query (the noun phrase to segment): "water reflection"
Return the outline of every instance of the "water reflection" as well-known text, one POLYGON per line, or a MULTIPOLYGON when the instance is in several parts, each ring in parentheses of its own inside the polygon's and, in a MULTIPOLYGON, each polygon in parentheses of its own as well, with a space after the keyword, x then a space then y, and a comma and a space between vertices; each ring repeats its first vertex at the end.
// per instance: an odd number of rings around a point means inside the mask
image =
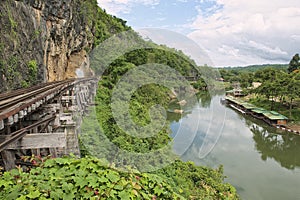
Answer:
POLYGON ((283 135, 270 133, 269 131, 264 128, 259 127, 255 125, 251 125, 253 126, 249 129, 253 132, 253 139, 256 144, 256 148, 261 155, 262 160, 266 161, 268 158, 272 158, 278 162, 283 167, 290 169, 295 169, 295 167, 300 167, 300 161, 299 157, 300 147, 300 136, 294 135, 288 133, 281 134, 283 135))
MULTIPOLYGON (((167 119, 171 122, 179 122, 180 120, 181 119, 186 117, 186 116, 191 114, 196 104, 196 102, 192 103, 187 103, 186 105, 182 106, 179 105, 177 101, 172 101, 174 102, 171 102, 168 108, 167 119), (185 111, 181 114, 175 113, 171 111, 175 110, 175 109, 180 110, 182 110, 185 111)), ((209 108, 211 104, 212 99, 212 95, 208 92, 207 91, 204 91, 197 93, 196 97, 197 97, 199 104, 202 108, 209 108)), ((187 102, 190 102, 188 99, 187 102)))
POLYGON ((225 97, 219 95, 208 97, 204 95, 199 103, 199 106, 195 106, 190 114, 185 115, 176 122, 171 122, 172 135, 176 135, 176 133, 180 128, 184 132, 186 136, 174 141, 173 148, 175 152, 181 151, 182 146, 190 145, 189 147, 181 157, 185 161, 189 160, 194 162, 198 165, 207 165, 213 167, 217 167, 223 164, 225 175, 229 177, 226 180, 235 186, 243 199, 250 199, 261 200, 270 199, 274 200, 291 199, 299 199, 300 193, 300 156, 297 155, 300 151, 300 136, 294 135, 284 132, 278 132, 278 130, 269 126, 263 122, 241 114, 231 109, 220 104, 220 98, 225 97), (213 149, 206 147, 211 147, 214 142, 213 138, 218 139, 213 149), (196 134, 191 142, 191 135, 196 130, 196 134), (222 116, 225 109, 226 117, 222 116), (207 156, 207 153, 206 149, 211 150, 207 156), (222 135, 218 138, 221 129, 222 135), (199 120, 198 124, 194 123, 199 120))
POLYGON ((211 104, 212 99, 212 95, 208 92, 203 91, 205 92, 200 92, 197 94, 198 100, 199 98, 199 102, 201 106, 201 107, 205 108, 209 108, 211 104))

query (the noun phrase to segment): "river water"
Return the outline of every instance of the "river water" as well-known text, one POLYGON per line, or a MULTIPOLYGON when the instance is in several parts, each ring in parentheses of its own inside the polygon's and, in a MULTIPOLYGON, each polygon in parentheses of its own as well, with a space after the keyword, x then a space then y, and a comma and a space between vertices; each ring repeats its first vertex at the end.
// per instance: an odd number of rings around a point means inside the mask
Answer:
POLYGON ((198 165, 203 165, 216 168, 220 165, 224 165, 224 174, 228 177, 224 180, 230 183, 236 187, 238 192, 242 199, 251 200, 293 200, 300 199, 300 136, 284 132, 279 132, 260 121, 241 114, 232 109, 221 104, 220 99, 223 95, 217 95, 212 97, 209 95, 205 95, 200 98, 200 105, 193 105, 185 115, 181 117, 175 114, 169 116, 174 139, 174 151, 181 155, 181 159, 185 161, 189 160, 194 162, 198 165), (184 132, 184 136, 177 133, 184 132))

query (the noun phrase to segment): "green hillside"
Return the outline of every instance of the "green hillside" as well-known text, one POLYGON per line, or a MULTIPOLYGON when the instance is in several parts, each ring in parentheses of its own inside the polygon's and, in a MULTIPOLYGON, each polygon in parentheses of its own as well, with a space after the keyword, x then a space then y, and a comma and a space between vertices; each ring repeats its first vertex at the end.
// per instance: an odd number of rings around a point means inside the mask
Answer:
POLYGON ((234 67, 227 67, 217 68, 219 69, 230 70, 234 71, 247 72, 256 72, 256 71, 268 68, 273 68, 279 70, 287 70, 288 68, 288 64, 265 64, 261 65, 251 65, 243 67, 238 67, 240 66, 234 67))

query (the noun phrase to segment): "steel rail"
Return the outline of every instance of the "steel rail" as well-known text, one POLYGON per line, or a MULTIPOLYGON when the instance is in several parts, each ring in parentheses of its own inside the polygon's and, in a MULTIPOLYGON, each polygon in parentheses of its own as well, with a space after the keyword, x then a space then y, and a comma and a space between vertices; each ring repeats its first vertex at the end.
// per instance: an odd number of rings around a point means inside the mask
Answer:
POLYGON ((5 109, 18 103, 25 100, 33 97, 41 93, 56 87, 67 84, 68 83, 75 81, 73 80, 67 80, 69 81, 59 82, 55 82, 54 84, 45 86, 29 92, 25 94, 20 94, 16 96, 11 97, 4 100, 0 101, 0 112, 5 109))
POLYGON ((58 82, 63 82, 61 81, 55 81, 57 82, 53 82, 41 83, 37 85, 31 86, 33 87, 18 89, 13 91, 1 93, 0 96, 0 101, 4 100, 20 95, 28 93, 28 92, 36 90, 40 88, 54 84, 58 82))
MULTIPOLYGON (((54 82, 44 83, 34 86, 27 88, 16 90, 12 92, 8 92, 0 94, 0 105, 6 104, 7 101, 3 101, 5 100, 13 98, 17 98, 17 96, 29 95, 31 92, 36 91, 43 88, 61 84, 72 83, 70 82, 78 83, 86 81, 94 80, 96 79, 92 77, 90 78, 83 78, 75 79, 75 78, 59 81, 54 82)), ((1 106, 0 109, 1 111, 1 106)))

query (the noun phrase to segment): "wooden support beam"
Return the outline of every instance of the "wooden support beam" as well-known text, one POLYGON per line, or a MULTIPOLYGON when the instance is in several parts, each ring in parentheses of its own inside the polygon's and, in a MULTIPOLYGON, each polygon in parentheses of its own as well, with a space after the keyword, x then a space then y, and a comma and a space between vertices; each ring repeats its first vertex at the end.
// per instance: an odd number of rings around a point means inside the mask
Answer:
POLYGON ((50 148, 49 151, 51 156, 55 158, 57 157, 57 153, 56 148, 50 148))
MULTIPOLYGON (((66 138, 66 134, 64 133, 39 133, 37 134, 28 134, 25 136, 20 140, 13 143, 6 147, 6 150, 19 149, 31 149, 50 148, 61 148, 66 147, 66 142, 67 144, 66 138)), ((0 141, 5 140, 5 136, 0 136, 0 141)))
POLYGON ((40 132, 44 132, 47 128, 51 122, 52 121, 47 122, 40 130, 40 132))
POLYGON ((41 156, 40 149, 33 149, 31 150, 32 154, 32 155, 39 156, 41 156))
POLYGON ((11 150, 5 150, 1 152, 1 156, 3 160, 4 165, 4 169, 7 171, 11 170, 15 168, 15 160, 16 160, 15 156, 15 152, 11 150))
POLYGON ((4 129, 4 120, 0 120, 0 130, 4 129))

